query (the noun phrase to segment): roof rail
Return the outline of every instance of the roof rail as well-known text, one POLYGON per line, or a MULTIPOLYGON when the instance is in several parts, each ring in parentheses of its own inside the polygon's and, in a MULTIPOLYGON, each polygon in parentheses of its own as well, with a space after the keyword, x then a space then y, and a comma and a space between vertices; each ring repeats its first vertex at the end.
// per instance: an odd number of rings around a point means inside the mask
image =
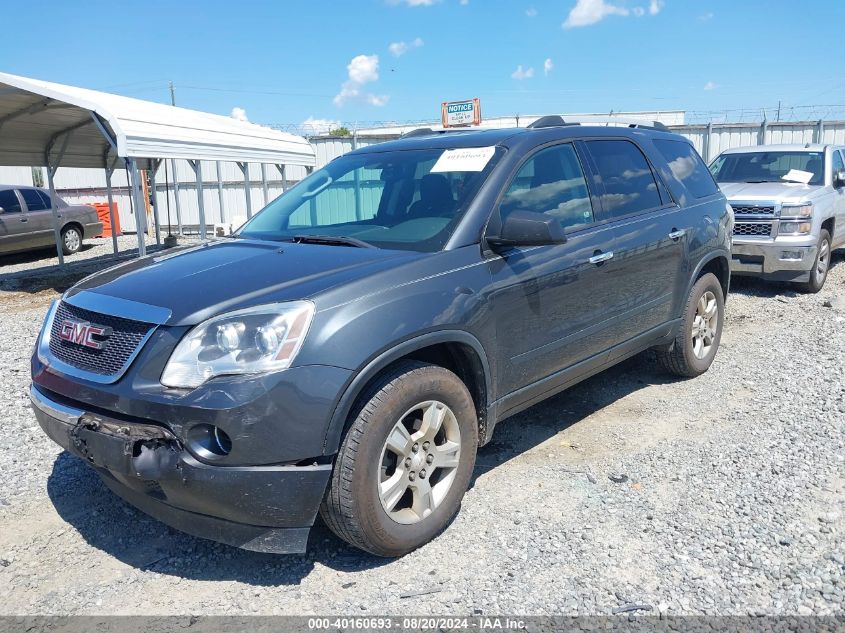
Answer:
POLYGON ((559 115, 547 115, 539 118, 527 126, 528 128, 533 129, 540 128, 557 127, 569 125, 573 125, 572 123, 568 123, 559 115))
POLYGON ((431 128, 425 127, 427 128, 418 128, 405 133, 400 136, 400 138, 408 138, 412 137, 430 135, 436 132, 431 128))

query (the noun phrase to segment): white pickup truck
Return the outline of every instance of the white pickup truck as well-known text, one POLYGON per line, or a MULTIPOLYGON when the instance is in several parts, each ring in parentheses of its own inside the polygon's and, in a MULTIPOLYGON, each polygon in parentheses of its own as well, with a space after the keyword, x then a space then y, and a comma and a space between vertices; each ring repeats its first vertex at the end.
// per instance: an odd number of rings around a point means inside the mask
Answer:
POLYGON ((733 209, 735 218, 731 269, 734 274, 759 276, 770 280, 796 282, 806 292, 818 292, 824 284, 831 261, 832 250, 845 244, 845 147, 809 144, 757 146, 726 150, 711 163, 710 169, 733 209))

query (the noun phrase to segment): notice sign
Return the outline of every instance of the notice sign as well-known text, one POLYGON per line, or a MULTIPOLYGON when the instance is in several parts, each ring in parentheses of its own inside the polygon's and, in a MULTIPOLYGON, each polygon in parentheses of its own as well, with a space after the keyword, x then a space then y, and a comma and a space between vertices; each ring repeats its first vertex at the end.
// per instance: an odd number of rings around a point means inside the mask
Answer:
POLYGON ((442 125, 444 128, 476 125, 480 125, 481 121, 480 99, 476 98, 471 100, 455 102, 443 102, 441 111, 442 113, 442 125))

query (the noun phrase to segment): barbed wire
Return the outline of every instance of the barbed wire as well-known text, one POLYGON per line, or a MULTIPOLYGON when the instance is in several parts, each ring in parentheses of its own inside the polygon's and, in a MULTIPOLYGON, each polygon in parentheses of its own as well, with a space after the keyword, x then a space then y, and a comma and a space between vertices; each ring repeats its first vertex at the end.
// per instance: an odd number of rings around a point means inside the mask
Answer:
MULTIPOLYGON (((762 107, 731 108, 714 110, 661 110, 665 112, 684 112, 684 125, 719 124, 739 124, 760 123, 765 120, 770 124, 825 120, 845 120, 845 104, 819 104, 817 105, 778 105, 762 107)), ((439 124, 435 119, 418 119, 394 120, 342 121, 343 120, 294 123, 272 123, 267 125, 274 129, 306 137, 323 136, 338 130, 345 130, 350 134, 357 130, 369 130, 381 128, 409 128, 429 126, 439 124)), ((512 114, 490 117, 494 119, 527 118, 525 114, 512 114)), ((609 113, 595 113, 600 116, 609 113)), ((653 111, 656 115, 661 111, 653 111)))

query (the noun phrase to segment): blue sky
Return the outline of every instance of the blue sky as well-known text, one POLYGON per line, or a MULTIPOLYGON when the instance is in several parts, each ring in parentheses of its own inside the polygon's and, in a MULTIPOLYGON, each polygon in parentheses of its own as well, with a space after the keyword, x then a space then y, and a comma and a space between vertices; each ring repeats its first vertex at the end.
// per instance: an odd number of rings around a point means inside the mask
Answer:
POLYGON ((0 41, 0 67, 3 71, 164 102, 169 101, 168 81, 174 81, 178 105, 229 115, 233 108, 243 108, 250 121, 294 125, 310 118, 361 124, 438 118, 440 101, 480 97, 484 115, 671 109, 705 111, 747 109, 845 103, 845 77, 842 73, 845 2, 838 0, 597 0, 341 0, 148 1, 143 2, 46 0, 4 2, 4 33, 0 41))

